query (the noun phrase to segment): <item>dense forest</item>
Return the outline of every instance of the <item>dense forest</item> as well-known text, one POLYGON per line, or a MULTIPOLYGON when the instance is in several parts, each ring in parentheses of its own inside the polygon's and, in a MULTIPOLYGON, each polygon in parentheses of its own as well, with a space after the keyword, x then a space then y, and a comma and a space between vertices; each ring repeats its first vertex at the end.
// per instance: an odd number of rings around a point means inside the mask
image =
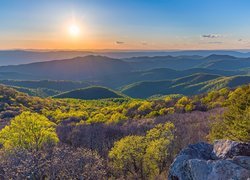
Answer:
POLYGON ((1 145, 0 176, 9 179, 25 178, 32 179, 56 178, 71 179, 115 179, 119 178, 132 179, 165 179, 170 165, 178 152, 184 147, 191 143, 202 141, 212 141, 216 139, 228 139, 248 142, 250 135, 250 84, 231 89, 225 88, 198 95, 189 96, 177 95, 156 96, 149 99, 135 99, 125 96, 121 97, 95 100, 65 99, 53 97, 44 98, 33 97, 9 87, 0 85, 0 141, 1 145))

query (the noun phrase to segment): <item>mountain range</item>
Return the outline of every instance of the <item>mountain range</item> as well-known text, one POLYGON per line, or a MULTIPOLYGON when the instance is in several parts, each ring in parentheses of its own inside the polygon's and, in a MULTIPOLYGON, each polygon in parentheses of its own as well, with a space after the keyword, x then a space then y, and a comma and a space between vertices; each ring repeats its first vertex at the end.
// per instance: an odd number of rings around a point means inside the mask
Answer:
POLYGON ((81 56, 81 57, 89 55, 96 55, 107 56, 113 58, 128 58, 146 56, 150 57, 159 56, 200 56, 205 57, 213 54, 222 55, 227 55, 244 58, 250 57, 250 52, 244 52, 233 50, 202 50, 172 51, 134 51, 102 50, 96 51, 84 50, 28 50, 0 50, 0 66, 7 65, 14 65, 31 63, 36 62, 48 61, 52 60, 69 59, 81 56))
MULTIPOLYGON (((146 56, 126 58, 120 58, 120 59, 97 55, 90 55, 82 57, 74 57, 74 58, 24 64, 16 65, 0 66, 0 83, 6 85, 11 86, 18 90, 32 95, 45 97, 50 96, 54 96, 68 92, 62 97, 72 96, 68 91, 72 91, 84 88, 95 86, 101 86, 113 89, 129 96, 136 98, 147 98, 151 96, 158 95, 177 94, 192 95, 207 92, 207 91, 224 87, 235 87, 243 84, 250 83, 249 79, 250 71, 250 58, 245 58, 228 55, 219 55, 213 54, 205 57, 199 55, 165 56, 146 56)), ((88 92, 97 93, 95 89, 87 89, 88 92)))

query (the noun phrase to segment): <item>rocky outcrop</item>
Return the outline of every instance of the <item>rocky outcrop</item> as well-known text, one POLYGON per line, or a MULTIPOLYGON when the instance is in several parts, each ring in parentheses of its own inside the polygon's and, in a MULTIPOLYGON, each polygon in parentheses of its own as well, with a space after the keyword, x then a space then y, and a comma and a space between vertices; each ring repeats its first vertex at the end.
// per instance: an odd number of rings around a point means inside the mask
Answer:
POLYGON ((237 180, 246 180, 250 179, 250 144, 225 140, 218 140, 212 145, 203 142, 191 145, 181 151, 174 161, 170 168, 168 179, 171 180, 230 180, 228 179, 237 180))
POLYGON ((249 143, 244 143, 232 141, 226 140, 219 140, 214 142, 214 146, 213 151, 218 158, 224 159, 228 158, 232 158, 236 156, 250 156, 250 147, 249 143))

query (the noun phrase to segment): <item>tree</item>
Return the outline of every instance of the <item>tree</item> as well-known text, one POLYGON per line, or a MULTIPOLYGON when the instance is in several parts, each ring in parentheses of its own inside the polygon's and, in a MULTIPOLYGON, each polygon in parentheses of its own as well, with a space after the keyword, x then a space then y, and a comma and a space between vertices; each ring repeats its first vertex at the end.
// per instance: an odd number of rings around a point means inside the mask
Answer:
POLYGON ((147 132, 145 139, 146 139, 147 147, 145 155, 145 170, 148 174, 149 177, 155 176, 159 174, 163 171, 166 166, 167 160, 169 153, 168 154, 169 149, 168 149, 170 144, 174 138, 173 133, 174 128, 174 124, 172 123, 166 123, 164 124, 159 124, 157 125, 152 129, 147 132))
POLYGON ((127 117, 121 113, 117 112, 113 114, 112 115, 110 118, 107 122, 107 124, 118 123, 124 120, 127 120, 127 117))
POLYGON ((5 153, 0 152, 1 157, 0 160, 0 178, 7 179, 85 179, 89 180, 98 179, 106 179, 106 168, 103 159, 94 151, 89 150, 84 148, 76 148, 63 145, 65 146, 57 146, 50 151, 44 150, 35 151, 31 152, 25 151, 19 151, 13 154, 5 153))
POLYGON ((0 143, 3 144, 3 147, 8 150, 18 149, 22 149, 31 150, 31 151, 36 150, 36 151, 42 148, 46 145, 53 145, 57 143, 58 142, 58 138, 55 132, 55 124, 48 120, 45 116, 34 113, 28 112, 24 112, 12 119, 10 124, 9 126, 5 126, 5 128, 0 131, 0 143))
POLYGON ((216 139, 226 139, 238 141, 244 141, 249 142, 250 140, 250 86, 248 85, 249 86, 245 86, 238 88, 233 92, 229 94, 229 106, 225 113, 223 114, 222 119, 221 121, 216 121, 212 126, 212 127, 211 131, 209 135, 209 139, 212 141, 216 139))
POLYGON ((129 136, 122 138, 119 142, 115 142, 114 146, 109 153, 109 157, 111 162, 111 167, 117 172, 119 176, 123 175, 127 178, 133 177, 142 178, 143 176, 143 159, 145 152, 146 145, 144 141, 145 141, 144 137, 142 136, 129 136))
POLYGON ((107 117, 103 114, 101 113, 97 113, 99 114, 94 115, 92 118, 87 120, 87 122, 94 123, 103 123, 107 121, 107 117))
POLYGON ((173 133, 174 125, 169 122, 165 124, 160 124, 156 125, 153 129, 149 130, 145 136, 128 136, 115 143, 114 146, 109 153, 110 162, 112 167, 117 174, 114 174, 119 177, 123 176, 125 178, 132 179, 136 178, 143 179, 153 178, 160 174, 166 166, 166 163, 168 155, 168 145, 172 142, 173 138, 173 133))
POLYGON ((175 107, 181 110, 181 111, 188 112, 192 111, 195 107, 191 101, 192 100, 187 97, 184 96, 178 100, 175 106, 177 106, 175 107))

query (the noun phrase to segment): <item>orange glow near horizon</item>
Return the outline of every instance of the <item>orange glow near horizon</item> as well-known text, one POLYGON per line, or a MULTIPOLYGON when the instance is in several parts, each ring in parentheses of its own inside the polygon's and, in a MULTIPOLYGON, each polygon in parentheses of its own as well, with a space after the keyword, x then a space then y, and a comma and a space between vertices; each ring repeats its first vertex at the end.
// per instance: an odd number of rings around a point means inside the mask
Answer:
POLYGON ((209 49, 213 50, 214 49, 235 49, 235 45, 230 43, 226 44, 221 44, 215 45, 211 44, 189 43, 180 43, 182 42, 177 43, 172 41, 168 41, 168 43, 164 43, 159 42, 153 43, 148 43, 147 45, 143 45, 132 40, 130 42, 126 41, 125 43, 121 44, 116 43, 115 39, 106 37, 105 39, 101 38, 92 37, 88 35, 84 35, 82 38, 82 32, 77 29, 73 29, 71 33, 69 26, 67 32, 60 35, 58 35, 58 39, 53 38, 51 39, 47 39, 27 40, 22 39, 10 41, 0 45, 0 49, 68 49, 73 50, 90 49, 92 50, 97 49, 101 49, 134 50, 173 50, 200 50, 205 49, 203 50, 209 49))

